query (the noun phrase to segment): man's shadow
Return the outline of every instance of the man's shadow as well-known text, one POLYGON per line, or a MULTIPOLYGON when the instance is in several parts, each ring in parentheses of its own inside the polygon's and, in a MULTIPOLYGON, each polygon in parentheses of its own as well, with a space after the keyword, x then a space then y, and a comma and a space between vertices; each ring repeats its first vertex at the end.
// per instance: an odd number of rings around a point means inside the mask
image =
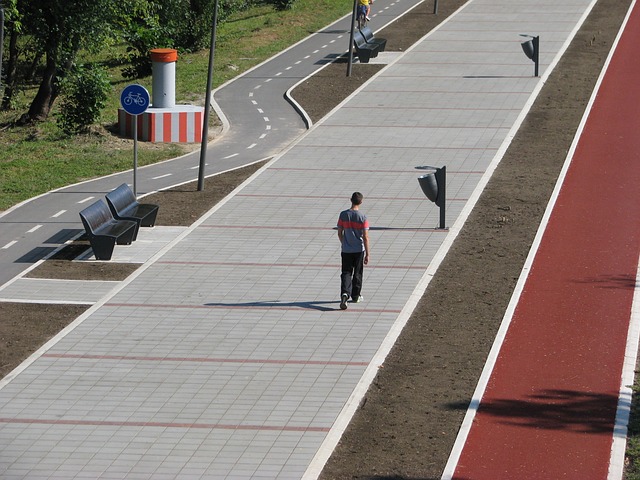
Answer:
POLYGON ((324 312, 340 310, 338 307, 334 307, 322 306, 325 305, 335 305, 340 304, 338 300, 333 301, 285 302, 275 300, 273 301, 262 301, 238 303, 225 303, 221 302, 215 303, 206 303, 205 306, 217 307, 240 308, 276 308, 285 309, 294 308, 309 309, 324 312))

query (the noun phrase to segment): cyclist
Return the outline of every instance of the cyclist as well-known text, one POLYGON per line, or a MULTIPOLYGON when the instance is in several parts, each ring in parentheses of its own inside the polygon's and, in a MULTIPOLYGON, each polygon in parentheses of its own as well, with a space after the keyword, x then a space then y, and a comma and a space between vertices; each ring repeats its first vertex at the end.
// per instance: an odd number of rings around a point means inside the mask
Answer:
MULTIPOLYGON (((358 13, 357 18, 360 18, 361 15, 364 15, 366 21, 370 21, 369 15, 370 13, 370 3, 372 3, 372 1, 368 0, 358 0, 358 13)), ((363 26, 365 25, 360 25, 363 26)))

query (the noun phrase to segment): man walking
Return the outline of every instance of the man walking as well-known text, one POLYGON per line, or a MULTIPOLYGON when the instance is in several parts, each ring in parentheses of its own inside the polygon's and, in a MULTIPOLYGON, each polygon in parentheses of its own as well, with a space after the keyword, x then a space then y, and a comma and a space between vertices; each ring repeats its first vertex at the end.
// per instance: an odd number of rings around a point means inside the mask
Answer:
POLYGON ((368 232, 369 226, 367 218, 359 209, 364 197, 360 192, 354 192, 351 198, 351 208, 340 213, 338 221, 338 237, 341 243, 341 257, 342 261, 341 276, 341 296, 340 309, 347 310, 347 301, 351 297, 353 302, 358 303, 364 299, 361 295, 363 274, 363 266, 369 263, 369 241, 368 232))

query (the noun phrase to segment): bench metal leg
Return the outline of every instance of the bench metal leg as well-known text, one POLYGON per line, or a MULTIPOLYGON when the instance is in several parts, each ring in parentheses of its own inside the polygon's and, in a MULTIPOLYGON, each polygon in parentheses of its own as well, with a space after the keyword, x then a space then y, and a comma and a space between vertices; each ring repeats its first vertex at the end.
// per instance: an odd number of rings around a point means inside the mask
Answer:
POLYGON ((118 237, 117 242, 118 245, 129 245, 136 239, 138 230, 138 224, 134 222, 131 228, 118 237))
POLYGON ((97 260, 111 260, 116 241, 115 237, 102 237, 92 236, 90 239, 90 243, 93 250, 94 254, 97 260))
POLYGON ((155 223, 159 209, 156 208, 156 209, 151 212, 146 216, 142 219, 141 226, 146 227, 152 227, 156 224, 155 223))

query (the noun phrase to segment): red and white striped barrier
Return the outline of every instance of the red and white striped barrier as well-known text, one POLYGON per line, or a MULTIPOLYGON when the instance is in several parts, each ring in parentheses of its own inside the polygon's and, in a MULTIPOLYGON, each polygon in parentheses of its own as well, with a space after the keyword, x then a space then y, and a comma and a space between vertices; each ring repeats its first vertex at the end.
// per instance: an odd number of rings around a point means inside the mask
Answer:
MULTIPOLYGON (((177 105, 170 108, 149 108, 143 113, 138 116, 138 140, 162 143, 186 143, 201 142, 204 112, 204 108, 190 105, 177 105)), ((118 109, 118 122, 120 135, 126 137, 133 138, 133 116, 128 114, 122 109, 118 109)))

